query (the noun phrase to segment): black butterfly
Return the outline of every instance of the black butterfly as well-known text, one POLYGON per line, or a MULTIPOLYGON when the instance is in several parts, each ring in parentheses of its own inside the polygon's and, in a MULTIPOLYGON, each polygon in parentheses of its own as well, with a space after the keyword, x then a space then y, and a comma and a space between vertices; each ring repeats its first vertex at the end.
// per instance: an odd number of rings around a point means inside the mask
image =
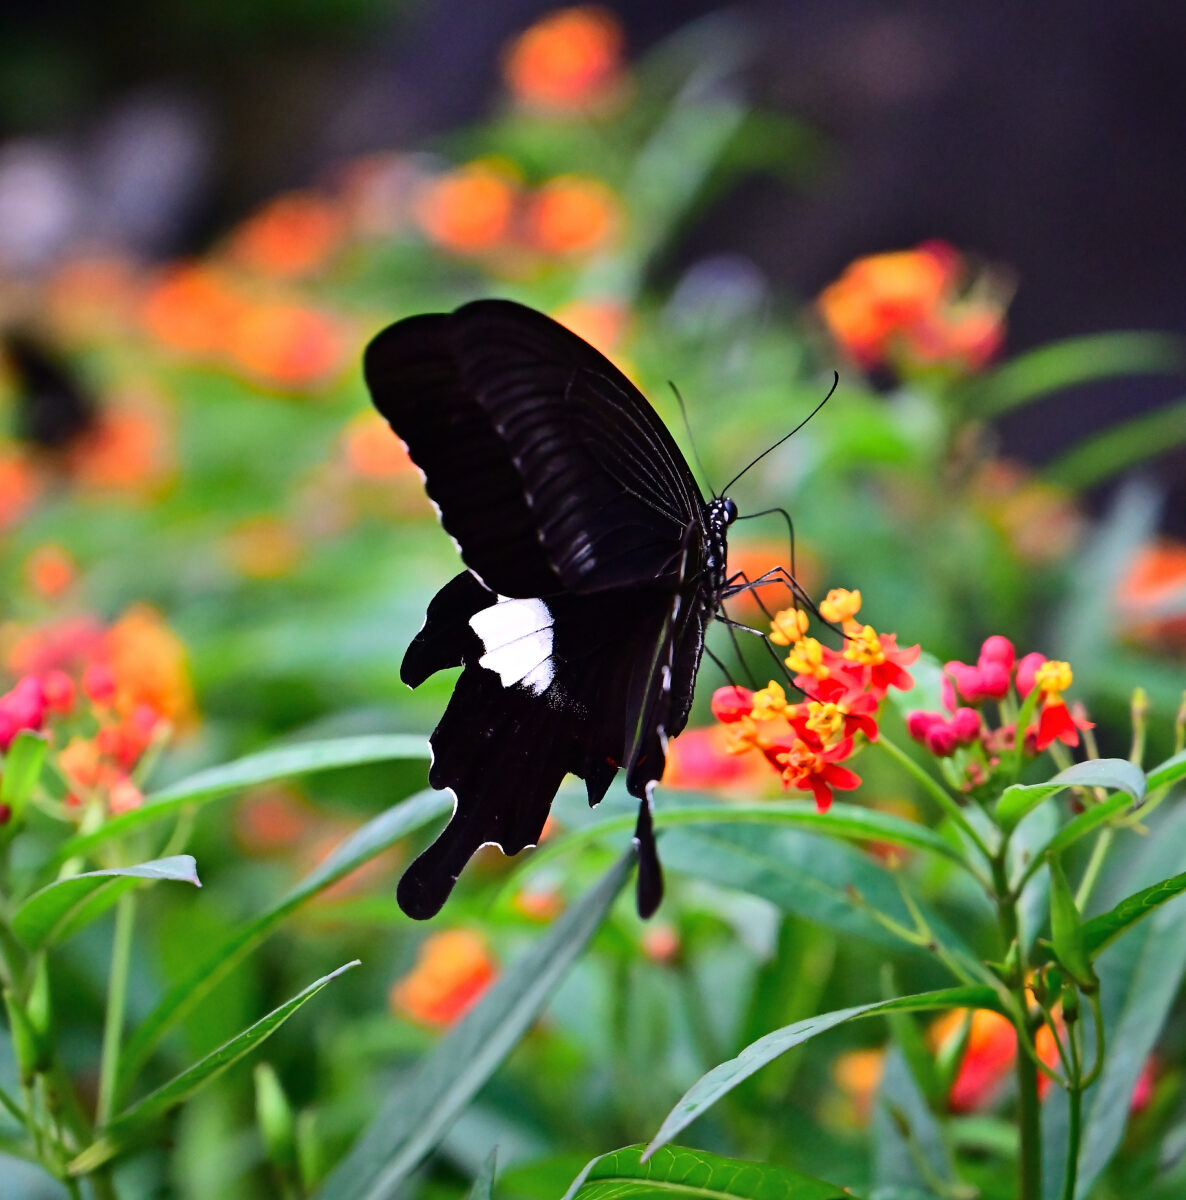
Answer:
POLYGON ((465 665, 444 715, 431 737, 430 784, 456 794, 454 817, 434 843, 408 868, 398 887, 398 903, 410 917, 425 919, 439 911, 470 855, 489 842, 512 854, 537 842, 563 775, 571 772, 585 781, 591 806, 600 802, 618 768, 625 769, 628 792, 641 800, 635 838, 639 851, 638 910, 645 918, 657 909, 663 888, 650 811, 650 792, 664 770, 666 741, 686 726, 708 623, 726 592, 726 530, 738 511, 727 497, 705 501, 687 464, 663 423, 636 387, 600 353, 556 321, 508 300, 482 300, 447 314, 424 314, 400 321, 380 333, 365 350, 365 377, 374 402, 423 472, 428 493, 467 568, 439 590, 402 662, 401 677, 412 688, 440 669, 465 665))
POLYGON ((45 344, 26 332, 13 329, 6 332, 1 339, 3 354, 14 374, 16 385, 16 421, 14 433, 17 438, 49 451, 63 451, 93 428, 98 418, 98 403, 80 380, 45 344))

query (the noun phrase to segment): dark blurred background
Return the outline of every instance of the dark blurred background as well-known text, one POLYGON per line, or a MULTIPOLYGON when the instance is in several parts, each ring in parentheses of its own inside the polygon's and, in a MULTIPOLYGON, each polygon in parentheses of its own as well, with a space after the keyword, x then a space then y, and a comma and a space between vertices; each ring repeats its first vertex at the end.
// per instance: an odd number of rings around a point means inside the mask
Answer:
MULTIPOLYGON (((960 3, 949 0, 753 0, 725 8, 696 0, 611 6, 626 25, 633 57, 692 22, 714 23, 705 46, 742 47, 734 85, 757 104, 797 115, 823 135, 811 177, 747 176, 703 212, 657 269, 666 277, 706 254, 741 253, 792 296, 811 296, 856 256, 938 237, 1014 270, 1020 285, 1010 313, 1010 353, 1064 336, 1114 328, 1186 330, 1186 70, 1186 7, 1180 0, 960 3)), ((113 0, 105 4, 49 0, 6 7, 0 25, 0 271, 34 271, 80 239, 116 240, 150 257, 196 250, 271 193, 316 179, 350 156, 377 149, 418 147, 489 110, 498 97, 498 46, 554 4, 528 0, 424 0, 412 4, 389 0, 113 0)), ((1039 463, 1084 433, 1179 397, 1186 376, 1131 379, 1063 392, 1001 424, 1005 450, 1039 463)), ((1171 496, 1165 524, 1186 527, 1186 453, 1173 450, 1156 467, 1171 496)))

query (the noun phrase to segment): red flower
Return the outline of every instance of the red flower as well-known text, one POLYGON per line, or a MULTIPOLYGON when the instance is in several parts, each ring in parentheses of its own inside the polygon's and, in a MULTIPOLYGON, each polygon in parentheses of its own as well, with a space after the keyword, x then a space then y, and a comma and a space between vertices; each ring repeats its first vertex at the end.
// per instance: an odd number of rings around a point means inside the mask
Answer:
POLYGON ((852 738, 846 738, 828 749, 818 749, 799 739, 785 752, 776 756, 783 767, 784 786, 812 791, 819 812, 827 812, 833 800, 832 789, 853 790, 861 784, 860 777, 850 770, 837 764, 852 753, 852 738))
POLYGON ((1072 711, 1063 701, 1048 702, 1043 705, 1039 718, 1034 745, 1038 752, 1043 751, 1055 741, 1060 741, 1069 746, 1077 746, 1079 742, 1078 731, 1094 728, 1094 723, 1086 719, 1081 713, 1072 711))
POLYGON ((734 723, 750 715, 753 705, 753 692, 748 689, 736 686, 719 687, 714 693, 711 702, 711 710, 714 717, 724 723, 734 723))

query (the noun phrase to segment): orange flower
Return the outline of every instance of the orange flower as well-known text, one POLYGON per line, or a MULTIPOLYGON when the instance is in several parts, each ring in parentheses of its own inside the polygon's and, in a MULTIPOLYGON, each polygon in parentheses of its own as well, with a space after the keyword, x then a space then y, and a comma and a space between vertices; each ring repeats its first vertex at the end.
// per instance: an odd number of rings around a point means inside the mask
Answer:
POLYGON ((25 573, 33 590, 44 599, 50 600, 58 598, 70 588, 77 578, 77 565, 69 552, 59 545, 48 543, 34 549, 25 562, 25 573))
MULTIPOLYGON (((761 539, 730 539, 728 563, 730 575, 741 573, 750 581, 755 581, 776 565, 788 563, 789 546, 786 538, 765 538, 761 539)), ((748 624, 756 624, 765 617, 759 600, 763 602, 768 610, 780 609, 785 605, 787 594, 785 584, 780 580, 775 580, 758 589, 745 591, 729 599, 729 612, 748 624)), ((810 592, 819 574, 818 564, 801 548, 797 548, 795 568, 797 580, 806 592, 810 592)))
POLYGON ((1022 562, 1042 564, 1058 560, 1071 551, 1082 533, 1084 521, 1072 497, 1062 489, 1038 479, 1028 467, 1012 461, 998 459, 985 462, 973 481, 972 494, 989 519, 1000 531, 1022 562))
POLYGON ((841 1093, 851 1102, 857 1122, 862 1125, 867 1123, 871 1113, 873 1101, 881 1084, 885 1065, 885 1052, 882 1048, 855 1049, 842 1053, 835 1061, 832 1067, 832 1077, 841 1093))
POLYGON ((607 356, 614 354, 623 339, 629 320, 629 313, 625 306, 613 300, 578 300, 570 302, 552 313, 555 319, 607 356))
POLYGON ((245 577, 260 579, 272 579, 282 577, 292 570, 301 557, 302 547, 291 526, 281 518, 269 515, 261 515, 242 522, 229 533, 225 546, 226 555, 232 565, 245 577))
POLYGON ((135 266, 115 252, 99 251, 64 261, 47 283, 45 298, 50 324, 68 339, 94 341, 113 336, 121 330, 132 317, 137 284, 135 266))
POLYGON ((184 646, 156 611, 145 605, 138 605, 129 609, 108 631, 105 640, 105 650, 116 686, 115 705, 121 713, 130 714, 140 705, 145 705, 176 726, 183 727, 193 721, 195 713, 194 700, 184 646))
POLYGON ((965 1023, 969 1022, 966 1048, 948 1097, 948 1107, 955 1112, 971 1112, 985 1107, 994 1101, 1002 1089, 1013 1067, 1017 1051, 1016 1030, 1006 1017, 991 1010, 954 1009, 944 1014, 933 1023, 928 1032, 928 1040, 935 1051, 939 1052, 963 1035, 965 1023))
POLYGON ((1186 649, 1186 544, 1166 539, 1145 546, 1137 552, 1125 577, 1120 581, 1116 596, 1119 622, 1125 634, 1135 640, 1182 651, 1186 649))
POLYGON ((878 254, 859 259, 821 293, 818 302, 820 313, 838 345, 862 366, 873 367, 887 360, 894 366, 942 364, 970 372, 983 366, 1002 344, 1006 285, 985 273, 964 288, 965 266, 957 252, 945 243, 932 241, 911 250, 878 254))
POLYGON ((313 192, 295 192, 276 198, 244 222, 232 233, 228 249, 231 257, 242 265, 266 275, 285 279, 301 277, 323 268, 341 244, 345 230, 342 216, 333 205, 313 192))
POLYGON ((564 910, 564 900, 559 891, 552 887, 525 887, 514 896, 513 906, 522 915, 530 920, 543 923, 551 921, 564 910))
POLYGON ((496 965, 483 939, 471 931, 460 929, 430 935, 422 945, 413 970, 393 986, 390 993, 390 1004, 393 1010, 428 1025, 447 1026, 457 1021, 472 1007, 493 981, 497 973, 496 965))
POLYGON ((517 188, 508 171, 488 162, 473 162, 443 174, 425 184, 418 192, 413 206, 416 220, 427 237, 441 247, 456 253, 474 253, 491 250, 507 237, 515 207, 517 188))
POLYGON ((606 243, 621 225, 621 211, 617 198, 609 188, 595 179, 574 175, 556 177, 542 186, 530 199, 525 216, 525 231, 528 242, 542 252, 555 255, 577 255, 587 253, 606 243))
POLYGON ((183 264, 166 269, 150 287, 143 300, 141 315, 147 331, 165 346, 181 352, 200 355, 215 355, 225 347, 228 333, 236 324, 245 305, 244 300, 235 293, 225 275, 213 268, 200 264, 183 264))
POLYGON ((254 789, 246 794, 237 809, 235 816, 235 830, 241 844, 248 853, 262 854, 288 850, 300 843, 310 834, 316 819, 315 811, 297 790, 278 784, 272 784, 254 789))
POLYGON ((612 93, 622 74, 623 36, 622 29, 613 14, 601 7, 581 6, 556 11, 542 18, 514 40, 503 54, 503 71, 508 87, 515 97, 525 104, 559 110, 581 110, 602 101, 612 93))
POLYGON ((0 450, 0 532, 18 523, 31 506, 39 490, 40 482, 32 466, 16 451, 0 450))
POLYGON ((343 434, 343 447, 346 461, 352 472, 365 478, 386 479, 405 473, 414 466, 403 444, 383 417, 372 411, 359 414, 350 421, 343 434))
POLYGON ((662 781, 666 786, 689 789, 711 789, 746 794, 771 792, 776 781, 764 759, 754 755, 740 755, 730 750, 731 736, 729 729, 722 724, 706 728, 688 729, 669 744, 666 763, 662 781))
POLYGON ((68 472, 78 484, 99 490, 129 492, 141 495, 152 494, 171 476, 174 466, 170 432, 160 409, 144 397, 138 397, 118 407, 109 407, 102 412, 96 425, 70 446, 66 460, 68 472))
POLYGON ((323 313, 284 301, 270 301, 242 309, 230 332, 228 349, 232 360, 250 374, 271 385, 300 388, 323 383, 344 366, 349 349, 345 332, 337 321, 323 313))

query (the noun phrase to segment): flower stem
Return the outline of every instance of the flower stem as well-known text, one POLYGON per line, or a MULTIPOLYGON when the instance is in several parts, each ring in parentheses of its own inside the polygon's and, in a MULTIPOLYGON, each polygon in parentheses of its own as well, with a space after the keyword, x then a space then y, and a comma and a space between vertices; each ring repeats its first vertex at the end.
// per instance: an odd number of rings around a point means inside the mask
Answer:
POLYGON ((1063 1193, 1063 1200, 1075 1200, 1078 1161, 1081 1138, 1081 1115, 1083 1087, 1081 1077, 1081 1058, 1078 1045, 1077 1029, 1068 1029, 1067 1038, 1070 1057, 1070 1086, 1068 1090, 1069 1119, 1066 1163, 1063 1193))
POLYGON ((944 812, 964 833, 987 860, 991 860, 992 854, 978 833, 965 816, 956 800, 924 769, 883 733, 874 744, 881 747, 918 781, 944 812))
POLYGON ((123 1025, 135 914, 135 892, 129 891, 120 898, 117 905, 102 1048, 101 1069, 96 1114, 96 1124, 101 1127, 110 1117, 114 1102, 123 1025))
POLYGON ((1020 1137, 1018 1200, 1041 1200, 1041 1134, 1037 1068, 1029 1056, 1021 1051, 1021 1047, 1028 1038, 1026 1024, 1029 1007, 1026 984, 1026 963, 1021 943, 1016 901, 1009 887, 1005 860, 1006 848, 1004 844, 992 861, 993 878, 1005 956, 1015 944, 1019 952, 1018 962, 1009 986, 1013 994, 1019 1047, 1015 1066, 1018 1089, 1018 1121, 1020 1137))

